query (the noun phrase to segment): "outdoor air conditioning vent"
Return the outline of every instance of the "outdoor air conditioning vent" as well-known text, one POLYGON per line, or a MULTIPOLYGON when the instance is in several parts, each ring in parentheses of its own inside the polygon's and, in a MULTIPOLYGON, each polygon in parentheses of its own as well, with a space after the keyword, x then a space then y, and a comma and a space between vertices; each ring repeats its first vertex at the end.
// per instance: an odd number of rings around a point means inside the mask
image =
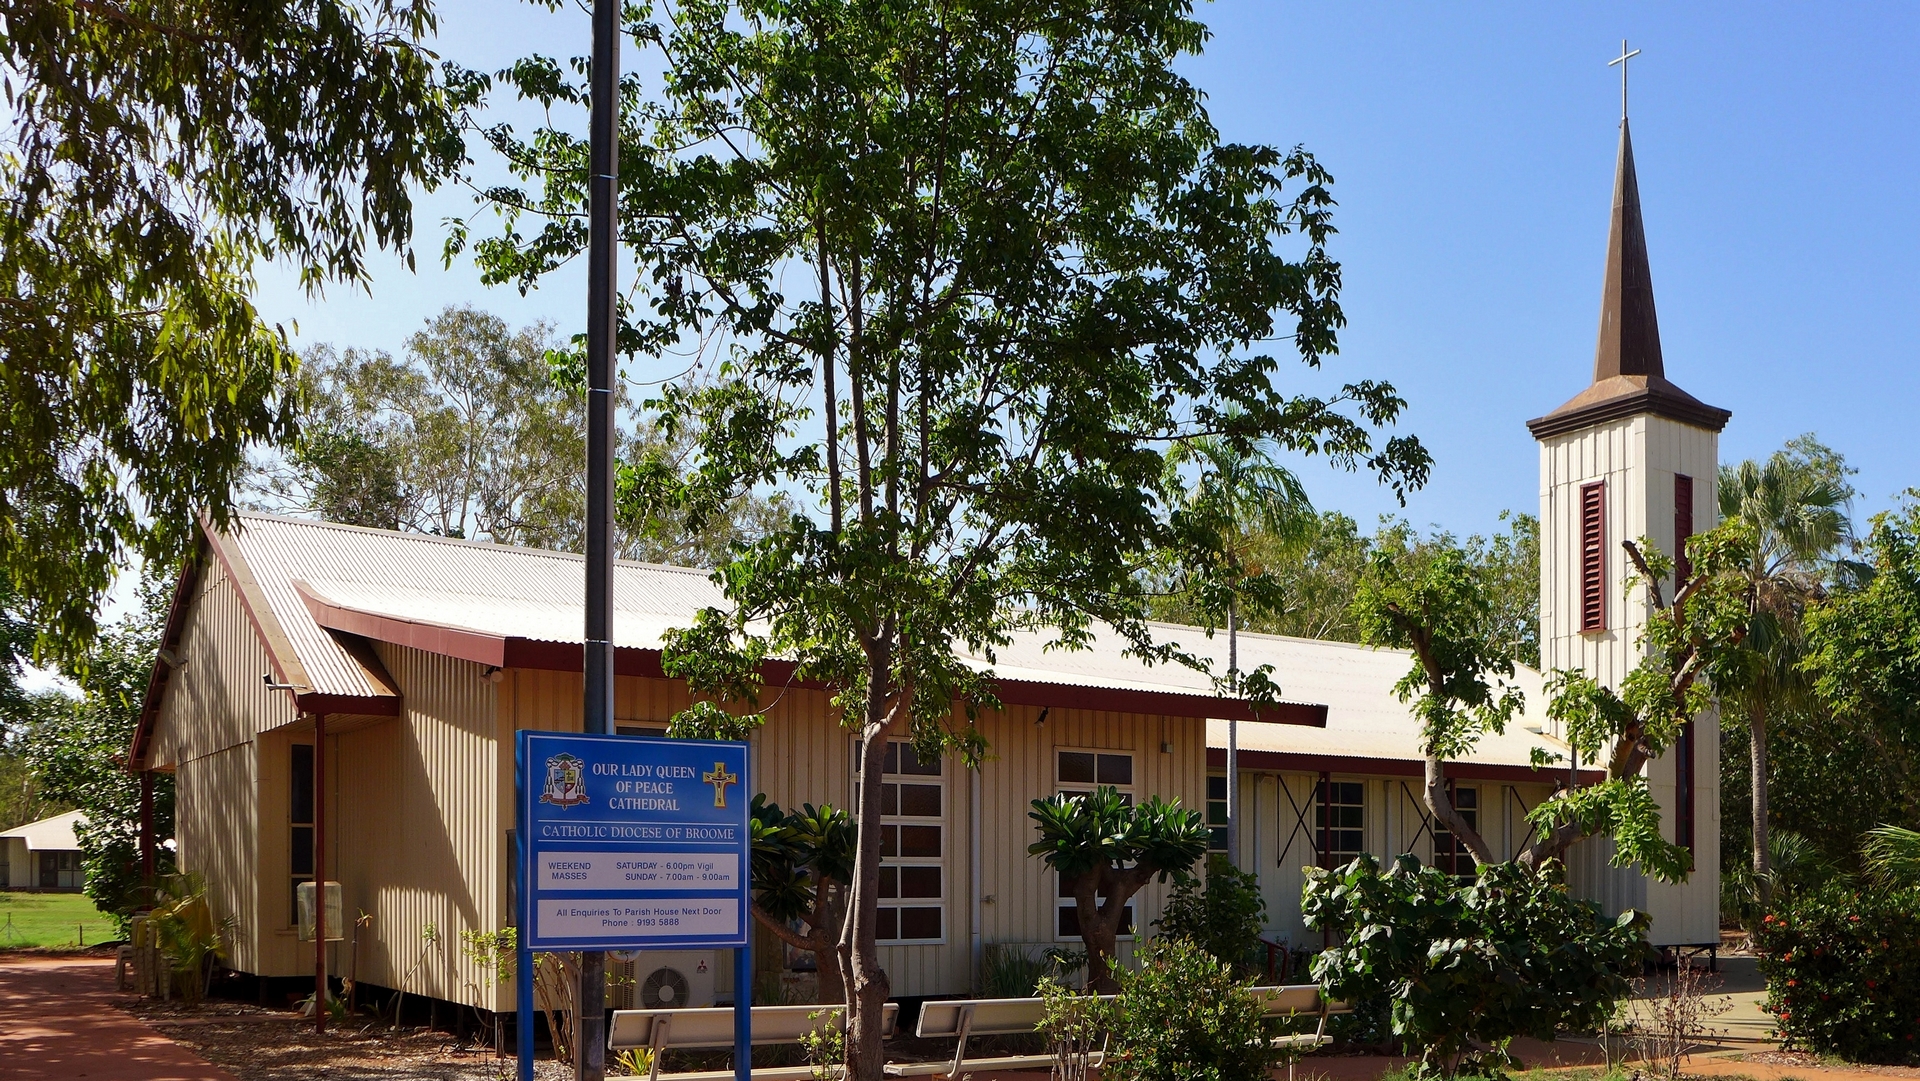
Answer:
POLYGON ((635 972, 637 1007, 645 1009, 668 1009, 712 1006, 715 998, 713 953, 707 952, 650 952, 642 952, 635 963, 635 972))

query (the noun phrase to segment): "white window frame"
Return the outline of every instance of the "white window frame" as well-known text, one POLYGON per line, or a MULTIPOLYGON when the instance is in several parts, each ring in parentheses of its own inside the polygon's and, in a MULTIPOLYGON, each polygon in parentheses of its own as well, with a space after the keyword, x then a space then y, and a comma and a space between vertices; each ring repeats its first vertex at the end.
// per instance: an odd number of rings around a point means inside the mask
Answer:
MULTIPOLYGON (((1124 756, 1130 759, 1130 784, 1113 786, 1131 805, 1137 795, 1142 754, 1132 749, 1067 746, 1055 746, 1051 753, 1053 765, 1053 787, 1055 793, 1091 794, 1098 786, 1098 755, 1124 756), (1083 782, 1065 782, 1060 780, 1060 757, 1061 753, 1087 753, 1095 755, 1095 781, 1090 784, 1083 782)), ((1061 934, 1061 910, 1077 908, 1076 898, 1060 896, 1059 875, 1055 872, 1055 911, 1051 929, 1055 942, 1082 942, 1080 936, 1061 934)), ((1125 907, 1132 910, 1135 918, 1128 920, 1134 927, 1134 932, 1118 934, 1117 941, 1133 941, 1138 934, 1137 907, 1131 899, 1125 907)))
POLYGON ((1228 830, 1228 821, 1231 811, 1225 794, 1216 799, 1213 794, 1215 780, 1219 782, 1224 791, 1227 778, 1224 772, 1210 773, 1206 777, 1207 790, 1205 801, 1205 823, 1209 831, 1208 852, 1224 854, 1228 851, 1226 837, 1228 830), (1221 822, 1214 822, 1214 809, 1217 804, 1222 810, 1221 822))
MULTIPOLYGON (((1327 783, 1329 797, 1333 795, 1332 788, 1337 785, 1351 785, 1357 787, 1360 793, 1359 807, 1361 822, 1358 831, 1362 837, 1359 850, 1353 853, 1337 852, 1326 853, 1335 867, 1341 866, 1361 854, 1370 851, 1366 841, 1369 800, 1368 783, 1363 780, 1345 780, 1330 778, 1327 783)), ((1316 863, 1320 861, 1326 851, 1320 837, 1321 823, 1320 800, 1321 785, 1316 779, 1308 803, 1308 811, 1316 863)), ((1329 815, 1328 832, 1351 832, 1353 827, 1334 825, 1329 815)), ((1355 806, 1334 801, 1331 805, 1331 809, 1355 806)))
MULTIPOLYGON (((939 912, 941 935, 929 938, 876 938, 877 944, 884 946, 942 945, 950 941, 951 915, 947 899, 952 878, 947 865, 954 834, 949 821, 953 788, 949 783, 946 756, 941 757, 939 774, 885 773, 883 764, 882 783, 933 785, 940 790, 940 816, 881 814, 880 823, 883 830, 888 826, 936 826, 940 831, 942 855, 935 857, 882 856, 881 870, 917 867, 936 867, 940 875, 940 894, 936 897, 878 897, 876 904, 883 909, 935 909, 939 912)), ((862 747, 857 739, 852 746, 854 769, 852 780, 855 790, 849 804, 857 808, 860 779, 858 771, 862 747)), ((889 743, 898 746, 911 746, 911 740, 889 739, 889 743)))
MULTIPOLYGON (((1481 823, 1480 811, 1484 809, 1481 804, 1482 785, 1476 784, 1456 784, 1449 793, 1449 798, 1453 800, 1456 811, 1469 819, 1469 825, 1478 831, 1481 823), (1457 796, 1462 791, 1474 792, 1472 808, 1460 808, 1457 796)), ((1449 857, 1453 863, 1448 872, 1461 881, 1470 881, 1476 876, 1478 868, 1474 856, 1455 840, 1452 845, 1455 850, 1449 857), (1458 869, 1463 859, 1470 869, 1463 873, 1458 869)), ((1436 815, 1430 831, 1433 853, 1432 864, 1436 867, 1441 854, 1440 836, 1444 833, 1451 839, 1453 835, 1436 815)))

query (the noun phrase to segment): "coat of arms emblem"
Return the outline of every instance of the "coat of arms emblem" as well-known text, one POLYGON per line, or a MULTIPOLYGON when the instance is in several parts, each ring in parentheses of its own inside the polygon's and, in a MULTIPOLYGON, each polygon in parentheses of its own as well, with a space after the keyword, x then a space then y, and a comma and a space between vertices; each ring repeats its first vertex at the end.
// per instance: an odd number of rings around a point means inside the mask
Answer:
POLYGON ((545 787, 539 801, 564 808, 590 802, 584 783, 585 772, 582 760, 570 754, 563 753, 547 758, 545 787))

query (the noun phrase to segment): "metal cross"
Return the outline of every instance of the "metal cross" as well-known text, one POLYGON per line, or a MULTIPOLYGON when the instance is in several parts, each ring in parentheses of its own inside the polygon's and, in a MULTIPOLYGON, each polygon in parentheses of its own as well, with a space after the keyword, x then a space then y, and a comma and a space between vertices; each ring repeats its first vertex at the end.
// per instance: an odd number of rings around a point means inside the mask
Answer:
POLYGON ((728 772, 724 762, 716 762, 713 771, 703 773, 701 777, 702 781, 714 787, 714 805, 717 809, 726 807, 726 786, 738 783, 739 776, 728 772))
POLYGON ((1636 56, 1640 55, 1641 50, 1635 49, 1629 52, 1627 41, 1622 39, 1622 56, 1608 62, 1608 66, 1620 65, 1621 69, 1622 83, 1622 115, 1624 120, 1627 115, 1627 61, 1636 56))

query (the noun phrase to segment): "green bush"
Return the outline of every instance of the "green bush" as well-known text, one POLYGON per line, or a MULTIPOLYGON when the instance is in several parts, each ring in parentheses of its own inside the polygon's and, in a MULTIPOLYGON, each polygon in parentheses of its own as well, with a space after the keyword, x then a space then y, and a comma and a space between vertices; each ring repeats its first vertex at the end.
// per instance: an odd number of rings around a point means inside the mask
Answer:
POLYGON ((1920 1065, 1920 889, 1859 889, 1838 882, 1818 891, 1792 897, 1777 912, 1763 917, 1753 938, 1768 985, 1767 1010, 1776 1016, 1782 1036, 1790 1046, 1861 1062, 1920 1065))
POLYGON ((1629 980, 1639 973, 1649 952, 1643 935, 1649 918, 1632 910, 1613 921, 1603 918, 1596 907, 1569 894, 1552 866, 1536 875, 1510 863, 1484 866, 1476 882, 1462 886, 1451 876, 1403 855, 1383 874, 1374 858, 1364 855, 1340 869, 1310 871, 1301 906, 1309 926, 1333 932, 1339 940, 1315 959, 1312 971, 1330 997, 1357 1003, 1391 1002, 1391 1032, 1403 1042, 1421 1048, 1420 1076, 1492 1075, 1513 1064, 1506 1047, 1519 1035, 1551 1041, 1559 1030, 1595 1031, 1630 992, 1629 980))
POLYGON ((1269 1069, 1278 1058, 1269 1043, 1261 1005, 1229 965, 1186 938, 1157 939, 1141 952, 1137 970, 1115 969, 1120 992, 1111 1005, 1111 1044, 1101 1069, 1102 1081, 1268 1081, 1269 1069))
POLYGON ((1219 854, 1209 859, 1203 889, 1193 878, 1178 882, 1154 925, 1164 937, 1189 939, 1217 958, 1244 967, 1260 947, 1260 935, 1266 919, 1266 907, 1255 873, 1238 871, 1219 854))

